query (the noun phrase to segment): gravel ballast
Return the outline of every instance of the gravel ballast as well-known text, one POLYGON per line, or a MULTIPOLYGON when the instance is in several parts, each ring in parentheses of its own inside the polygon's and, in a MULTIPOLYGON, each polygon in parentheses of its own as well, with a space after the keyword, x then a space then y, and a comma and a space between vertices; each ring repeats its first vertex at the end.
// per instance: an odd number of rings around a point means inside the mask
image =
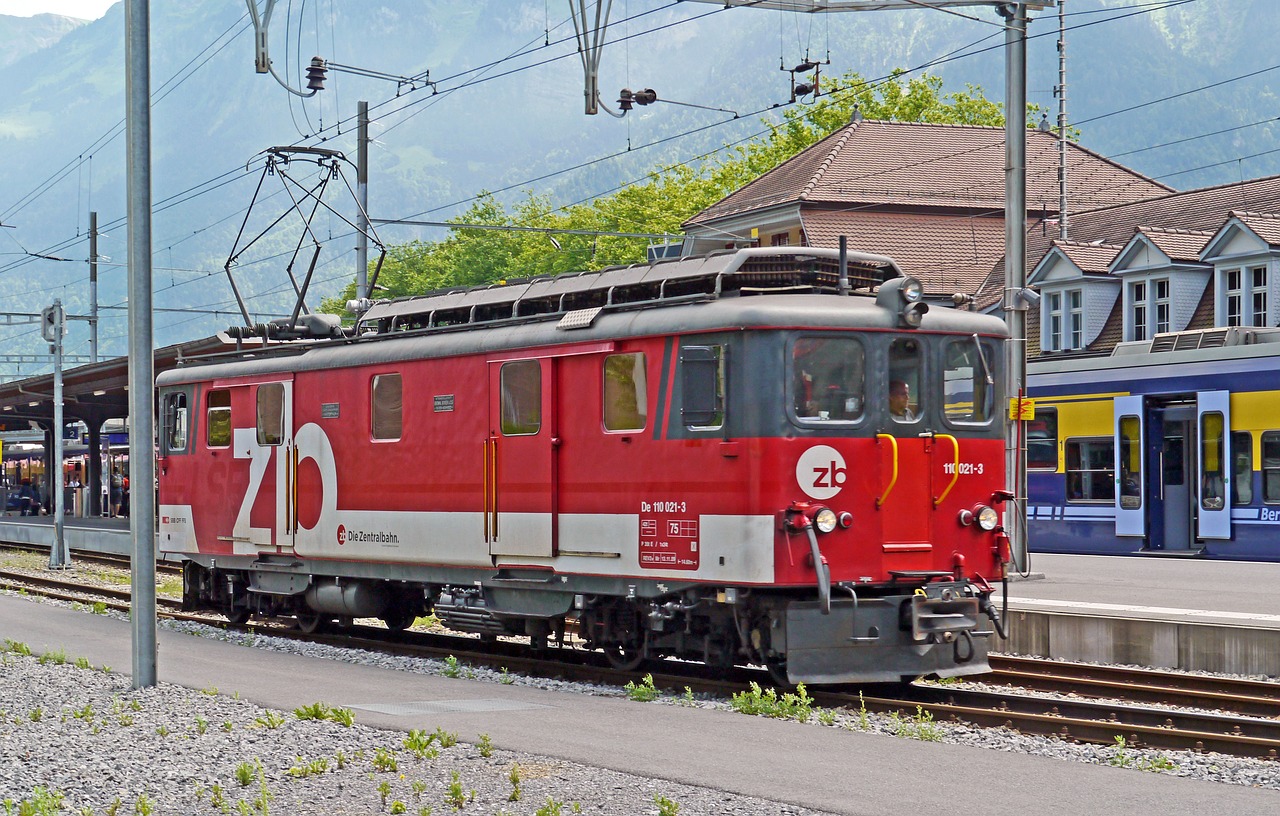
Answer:
MULTIPOLYGON (((537 756, 464 743, 442 748, 439 732, 418 755, 406 745, 406 733, 361 726, 358 709, 351 727, 332 720, 301 719, 293 712, 274 712, 212 690, 194 690, 166 684, 134 691, 128 676, 76 665, 76 655, 23 655, 21 645, 7 641, 0 663, 0 813, 6 802, 35 801, 43 791, 63 797, 65 813, 126 814, 282 813, 287 814, 452 813, 460 802, 463 812, 490 814, 653 813, 708 814, 814 814, 820 811, 537 756), (513 800, 512 768, 516 768, 520 798, 513 800)), ((1060 759, 1140 769, 1229 784, 1280 789, 1280 764, 1208 754, 1142 751, 1116 746, 1081 745, 1008 731, 847 711, 814 713, 810 727, 846 728, 1060 759)), ((163 621, 163 628, 283 652, 435 675, 457 670, 441 661, 371 653, 195 624, 163 621)), ((626 696, 619 688, 509 675, 474 667, 465 676, 481 681, 535 686, 580 694, 626 696)), ((655 704, 730 708, 727 700, 662 695, 655 704)))

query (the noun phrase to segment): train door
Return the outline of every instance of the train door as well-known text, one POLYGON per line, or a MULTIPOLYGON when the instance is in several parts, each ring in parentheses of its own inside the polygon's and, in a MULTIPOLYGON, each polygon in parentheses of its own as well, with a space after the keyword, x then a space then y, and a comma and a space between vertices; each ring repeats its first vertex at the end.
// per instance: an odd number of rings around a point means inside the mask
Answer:
POLYGON ((1195 441, 1195 410, 1193 406, 1179 405, 1151 409, 1159 412, 1159 426, 1162 432, 1155 435, 1156 420, 1149 416, 1148 428, 1153 440, 1153 449, 1159 457, 1152 465, 1152 475, 1156 480, 1151 513, 1159 515, 1159 524, 1151 523, 1150 548, 1176 552, 1190 550, 1194 544, 1193 525, 1193 512, 1195 441))
POLYGON ((1199 487, 1197 515, 1197 535, 1203 539, 1229 539, 1232 534, 1231 521, 1232 469, 1230 465, 1234 460, 1231 448, 1229 391, 1213 391, 1197 393, 1196 422, 1199 444, 1197 483, 1199 487))
POLYGON ((230 536, 237 552, 252 551, 274 548, 279 552, 292 552, 296 524, 295 453, 293 434, 292 377, 286 377, 279 380, 232 387, 227 394, 226 407, 211 410, 226 410, 230 417, 233 404, 245 405, 252 411, 253 425, 232 428, 231 444, 234 460, 248 460, 247 474, 238 478, 244 478, 243 493, 230 536))
POLYGON ((556 551, 556 487, 555 456, 559 442, 556 405, 556 358, 501 360, 489 365, 489 431, 484 446, 484 533, 491 555, 551 557, 556 551))
POLYGON ((1117 397, 1114 401, 1114 448, 1116 488, 1115 492, 1116 536, 1147 536, 1146 512, 1144 499, 1146 492, 1143 478, 1144 466, 1145 421, 1144 396, 1117 397))

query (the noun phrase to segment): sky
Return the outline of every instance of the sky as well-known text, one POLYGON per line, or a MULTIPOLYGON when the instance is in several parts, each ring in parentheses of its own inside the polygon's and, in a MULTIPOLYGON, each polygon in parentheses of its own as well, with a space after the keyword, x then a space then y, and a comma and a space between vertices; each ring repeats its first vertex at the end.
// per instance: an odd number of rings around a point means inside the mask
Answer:
POLYGON ((0 15, 5 15, 26 17, 42 13, 53 13, 83 19, 97 19, 103 16, 110 7, 121 0, 0 0, 0 15))

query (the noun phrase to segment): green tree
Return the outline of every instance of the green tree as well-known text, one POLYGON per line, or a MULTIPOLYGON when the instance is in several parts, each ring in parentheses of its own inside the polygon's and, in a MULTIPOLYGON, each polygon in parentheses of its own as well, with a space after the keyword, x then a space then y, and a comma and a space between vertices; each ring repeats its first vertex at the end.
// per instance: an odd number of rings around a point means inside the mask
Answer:
MULTIPOLYGON (((855 109, 867 119, 996 126, 1004 125, 1003 106, 985 98, 982 88, 970 84, 963 92, 943 93, 941 77, 927 75, 911 78, 898 71, 888 80, 871 86, 855 72, 848 72, 811 105, 791 107, 760 136, 728 150, 724 156, 697 166, 682 164, 657 169, 646 180, 589 202, 555 209, 547 198, 531 194, 508 209, 487 193, 481 193, 469 209, 451 223, 528 227, 539 231, 504 231, 456 227, 440 242, 417 242, 391 247, 379 277, 380 297, 395 297, 454 287, 481 285, 510 279, 545 276, 644 260, 648 238, 552 233, 559 247, 552 243, 546 230, 641 233, 680 236, 682 222, 849 123, 855 109)), ((342 295, 321 305, 327 311, 342 312, 355 293, 354 281, 342 295)), ((1028 122, 1038 117, 1039 107, 1028 106, 1028 122)))

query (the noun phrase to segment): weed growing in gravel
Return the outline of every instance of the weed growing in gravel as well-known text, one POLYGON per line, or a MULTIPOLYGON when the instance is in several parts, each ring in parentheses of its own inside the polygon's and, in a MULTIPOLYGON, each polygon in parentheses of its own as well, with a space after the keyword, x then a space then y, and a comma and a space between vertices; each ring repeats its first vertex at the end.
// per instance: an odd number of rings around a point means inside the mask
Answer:
POLYGON ((318 702, 294 710, 295 716, 300 720, 329 720, 350 727, 354 724, 354 713, 350 708, 331 707, 322 702, 318 702))
POLYGON ((154 803, 144 794, 135 801, 134 811, 137 816, 151 816, 156 812, 154 803))
POLYGON ((405 803, 399 800, 394 800, 391 804, 389 810, 389 814, 403 814, 407 813, 407 807, 405 803))
POLYGON ((274 730, 285 724, 285 718, 276 712, 270 710, 255 719, 256 726, 274 730))
POLYGON ((425 782, 421 780, 415 780, 411 782, 411 790, 413 793, 415 800, 420 800, 425 791, 427 786, 425 782))
POLYGON ((206 733, 208 726, 208 721, 201 716, 197 715, 195 719, 195 727, 196 731, 199 735, 203 735, 206 733))
POLYGON ((535 816, 562 816, 563 803, 556 800, 548 796, 546 804, 538 808, 535 812, 535 816))
POLYGON ((493 752, 493 745, 490 737, 487 733, 480 735, 478 746, 479 752, 482 757, 487 758, 491 757, 493 752))
POLYGON ((457 678, 463 676, 464 670, 457 657, 453 655, 449 655, 444 660, 445 666, 441 673, 446 677, 457 678))
POLYGON ((162 725, 156 728, 156 734, 161 737, 165 737, 169 734, 169 730, 166 725, 162 725))
POLYGON ((38 659, 38 664, 47 664, 64 665, 67 661, 67 657, 64 650, 52 650, 42 654, 38 659))
POLYGON ((254 780, 254 764, 247 762, 242 762, 235 768, 235 778, 238 784, 242 787, 246 787, 254 780))
POLYGON ((420 759, 435 759, 440 753, 432 746, 436 738, 434 734, 430 734, 422 730, 411 729, 408 736, 403 739, 403 747, 420 759))
POLYGON ((642 681, 638 684, 633 681, 629 681, 624 687, 629 699, 640 702, 649 702, 657 699, 660 695, 660 691, 656 689, 653 679, 652 674, 646 674, 642 681))
POLYGON ((210 696, 218 696, 218 687, 211 686, 201 689, 201 693, 210 696))
POLYGON ((142 705, 140 701, 136 699, 132 699, 129 705, 130 709, 135 712, 141 711, 142 705))
POLYGON ((287 773, 294 778, 304 778, 324 774, 328 769, 328 760, 322 757, 308 762, 302 757, 296 757, 296 764, 289 769, 287 773))
POLYGON ((372 762, 373 767, 375 771, 384 772, 393 772, 398 770, 398 761, 394 751, 379 747, 376 750, 372 762))
POLYGON ((73 715, 76 719, 80 719, 86 721, 90 721, 96 716, 92 706, 90 703, 86 703, 82 708, 74 711, 73 715))
POLYGON ((62 793, 38 786, 33 789, 31 798, 16 802, 10 799, 0 800, 0 806, 3 806, 5 814, 15 814, 19 816, 53 816, 63 810, 65 797, 62 793))
POLYGON ((438 726, 434 732, 434 736, 438 744, 445 749, 450 748, 456 745, 458 740, 458 735, 453 732, 446 732, 442 727, 438 726))
POLYGON ((28 719, 33 722, 39 722, 43 717, 43 709, 39 706, 37 706, 28 712, 28 719))
POLYGON ((502 667, 501 670, 500 682, 505 685, 510 685, 515 682, 515 678, 510 673, 507 667, 502 667))
POLYGON ((1129 752, 1126 738, 1117 734, 1114 738, 1114 746, 1115 752, 1110 761, 1111 766, 1154 772, 1173 770, 1176 766, 1174 762, 1164 755, 1158 755, 1153 758, 1138 758, 1129 752))
POLYGON ((659 816, 677 816, 680 808, 679 803, 659 794, 655 794, 654 801, 657 806, 659 816))
POLYGON ((229 720, 222 722, 221 729, 225 732, 230 733, 234 727, 233 723, 229 720))
POLYGON ((391 784, 385 780, 378 784, 376 789, 380 796, 380 804, 382 808, 386 808, 387 800, 391 792, 391 784))
POLYGON ((132 715, 126 714, 120 714, 118 717, 118 724, 122 727, 128 727, 134 725, 134 719, 132 715))
POLYGON ((819 723, 825 726, 831 726, 835 724, 837 717, 837 712, 832 709, 824 709, 820 708, 815 711, 819 723))
POLYGON ((934 723, 932 712, 925 711, 921 706, 917 706, 917 713, 915 717, 902 717, 899 711, 890 712, 889 716, 894 733, 898 736, 934 742, 943 741, 943 730, 934 723))
POLYGON ((681 700, 681 704, 688 706, 695 706, 695 701, 692 690, 690 686, 684 686, 684 694, 681 700))
POLYGON ((508 775, 508 778, 512 785, 512 789, 507 801, 516 802, 520 800, 522 794, 520 786, 521 779, 519 765, 513 764, 508 775))
POLYGON ((92 604, 91 609, 91 613, 99 615, 105 615, 107 612, 107 606, 105 602, 97 601, 92 604))
POLYGON ((451 781, 445 797, 445 802, 453 806, 455 810, 460 810, 466 805, 466 799, 460 779, 460 774, 456 771, 451 771, 451 781))
POLYGON ((751 681, 749 691, 733 693, 731 700, 731 707, 738 712, 750 715, 761 715, 781 719, 791 719, 801 722, 807 722, 812 714, 812 699, 808 695, 804 684, 798 684, 796 692, 785 692, 780 697, 775 689, 762 690, 758 683, 751 681))
POLYGON ((32 656, 31 648, 25 643, 9 639, 5 639, 5 650, 24 656, 32 656))

